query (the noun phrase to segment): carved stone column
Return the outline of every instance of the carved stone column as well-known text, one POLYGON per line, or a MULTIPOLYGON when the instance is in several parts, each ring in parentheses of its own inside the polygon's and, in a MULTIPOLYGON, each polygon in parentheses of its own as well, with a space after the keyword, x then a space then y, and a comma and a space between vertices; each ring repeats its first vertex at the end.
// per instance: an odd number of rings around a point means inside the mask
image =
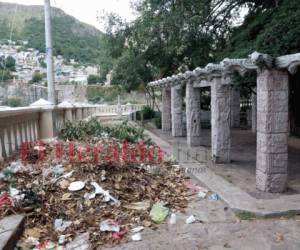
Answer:
POLYGON ((273 69, 263 69, 258 72, 257 85, 257 145, 256 168, 256 183, 259 190, 270 192, 282 192, 286 188, 287 178, 288 152, 288 112, 289 108, 288 103, 289 98, 288 73, 285 71, 281 71, 273 69))
POLYGON ((232 128, 236 128, 240 127, 240 90, 234 87, 232 87, 231 90, 231 126, 232 128))
POLYGON ((162 90, 162 131, 167 132, 167 131, 171 131, 171 125, 172 127, 171 120, 171 89, 168 87, 164 87, 162 90))
MULTIPOLYGON (((252 115, 251 120, 252 120, 251 123, 252 132, 255 133, 256 133, 257 129, 257 95, 253 93, 252 92, 251 99, 251 104, 252 102, 251 110, 252 108, 251 117, 252 115)), ((255 90, 256 92, 256 89, 255 90)))
POLYGON ((180 86, 172 86, 171 89, 171 104, 172 124, 172 136, 176 137, 180 137, 183 136, 184 131, 183 124, 183 99, 181 91, 182 91, 180 86))
POLYGON ((214 162, 219 163, 226 163, 230 162, 230 149, 231 145, 230 130, 231 119, 230 112, 230 85, 222 85, 223 79, 222 77, 214 77, 211 82, 211 133, 212 139, 211 143, 212 151, 212 158, 214 162))
POLYGON ((186 115, 187 137, 187 144, 192 147, 194 146, 198 146, 200 145, 201 125, 200 114, 201 110, 200 89, 201 88, 193 88, 193 81, 194 80, 190 79, 187 81, 186 88, 186 115))

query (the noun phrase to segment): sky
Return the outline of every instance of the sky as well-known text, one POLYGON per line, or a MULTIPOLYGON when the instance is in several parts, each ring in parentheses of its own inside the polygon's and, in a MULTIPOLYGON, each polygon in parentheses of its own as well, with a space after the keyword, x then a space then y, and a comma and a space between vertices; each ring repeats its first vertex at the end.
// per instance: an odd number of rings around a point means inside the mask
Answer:
MULTIPOLYGON (((126 20, 130 21, 134 19, 134 16, 130 8, 130 0, 50 0, 52 6, 60 8, 68 14, 73 16, 79 20, 86 23, 93 25, 99 29, 103 30, 103 24, 102 26, 97 18, 98 14, 104 12, 102 11, 108 12, 112 12, 116 13, 126 20)), ((17 3, 27 5, 43 5, 45 0, 0 0, 2 2, 17 3)))

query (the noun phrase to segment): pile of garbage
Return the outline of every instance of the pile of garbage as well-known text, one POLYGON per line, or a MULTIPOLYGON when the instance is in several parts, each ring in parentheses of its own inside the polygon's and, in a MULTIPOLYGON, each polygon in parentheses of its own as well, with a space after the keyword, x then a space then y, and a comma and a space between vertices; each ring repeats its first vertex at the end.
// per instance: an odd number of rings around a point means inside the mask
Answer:
MULTIPOLYGON (((71 161, 63 158, 58 163, 55 157, 54 147, 51 143, 37 149, 43 151, 43 161, 33 161, 29 164, 18 160, 4 163, 0 168, 0 218, 17 213, 26 214, 26 221, 25 228, 22 238, 18 243, 18 249, 75 249, 77 245, 82 249, 97 248, 98 246, 118 244, 124 238, 135 241, 142 239, 141 232, 145 227, 156 228, 158 224, 163 222, 175 212, 183 211, 187 206, 190 196, 186 183, 186 178, 183 172, 171 162, 163 162, 159 164, 137 163, 116 163, 103 161, 99 163, 71 161)), ((111 139, 99 139, 96 143, 108 145, 117 141, 111 139)), ((61 141, 62 145, 67 142, 61 141)))

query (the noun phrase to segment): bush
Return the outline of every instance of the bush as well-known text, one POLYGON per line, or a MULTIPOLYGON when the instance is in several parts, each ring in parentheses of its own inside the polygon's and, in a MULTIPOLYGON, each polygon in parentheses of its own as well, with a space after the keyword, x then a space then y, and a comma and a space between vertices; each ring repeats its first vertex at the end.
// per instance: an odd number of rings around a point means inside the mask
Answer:
POLYGON ((88 84, 95 84, 100 83, 101 79, 100 76, 96 75, 89 75, 88 78, 88 84))
POLYGON ((37 83, 41 82, 44 78, 44 75, 43 74, 38 72, 34 72, 33 77, 32 75, 32 80, 29 82, 33 83, 37 83))
POLYGON ((117 125, 111 128, 106 126, 102 126, 96 119, 93 119, 89 121, 80 121, 79 123, 75 123, 67 122, 65 128, 61 132, 60 137, 65 140, 74 140, 72 139, 81 140, 85 138, 85 137, 92 136, 100 137, 106 134, 110 137, 129 142, 134 143, 138 142, 140 140, 144 139, 144 130, 141 128, 137 128, 130 126, 125 122, 119 125, 117 125))
POLYGON ((19 107, 23 106, 23 99, 20 97, 9 97, 5 99, 2 104, 5 106, 14 107, 19 107))
POLYGON ((151 119, 155 117, 155 111, 149 106, 144 106, 141 111, 143 114, 144 121, 145 120, 151 119))
POLYGON ((158 118, 157 116, 154 120, 154 123, 157 128, 160 129, 162 128, 161 117, 160 115, 158 118))
POLYGON ((94 103, 114 103, 117 99, 118 95, 122 96, 124 94, 124 90, 117 86, 103 87, 105 86, 88 86, 87 89, 87 96, 88 100, 94 103))

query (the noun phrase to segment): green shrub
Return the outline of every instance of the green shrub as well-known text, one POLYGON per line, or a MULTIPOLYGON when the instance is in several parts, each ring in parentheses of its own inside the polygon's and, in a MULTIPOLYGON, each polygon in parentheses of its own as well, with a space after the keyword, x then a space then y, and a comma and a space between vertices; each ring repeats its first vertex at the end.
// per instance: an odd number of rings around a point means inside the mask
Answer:
POLYGON ((161 118, 161 116, 159 116, 155 118, 154 121, 155 126, 159 129, 163 128, 162 127, 161 118))
POLYGON ((2 105, 12 107, 19 107, 23 106, 23 99, 20 97, 9 97, 5 99, 2 103, 2 105))
POLYGON ((88 136, 94 136, 99 137, 103 136, 103 133, 107 134, 110 137, 125 141, 125 140, 129 142, 134 143, 144 139, 144 130, 141 128, 137 128, 130 126, 125 122, 119 125, 112 127, 103 126, 95 119, 88 121, 80 121, 79 123, 75 123, 67 122, 64 129, 61 132, 60 137, 65 140, 74 140, 72 139, 82 140, 88 136))
POLYGON ((89 75, 88 78, 88 84, 98 84, 102 81, 101 80, 100 76, 96 75, 89 75))
POLYGON ((125 91, 121 88, 117 86, 111 86, 109 87, 101 86, 89 85, 91 86, 87 86, 87 99, 92 102, 95 103, 116 103, 118 96, 118 95, 123 96, 124 92, 125 91))
POLYGON ((155 114, 155 111, 149 106, 144 106, 142 109, 143 117, 144 115, 144 120, 150 119, 154 118, 155 114))

